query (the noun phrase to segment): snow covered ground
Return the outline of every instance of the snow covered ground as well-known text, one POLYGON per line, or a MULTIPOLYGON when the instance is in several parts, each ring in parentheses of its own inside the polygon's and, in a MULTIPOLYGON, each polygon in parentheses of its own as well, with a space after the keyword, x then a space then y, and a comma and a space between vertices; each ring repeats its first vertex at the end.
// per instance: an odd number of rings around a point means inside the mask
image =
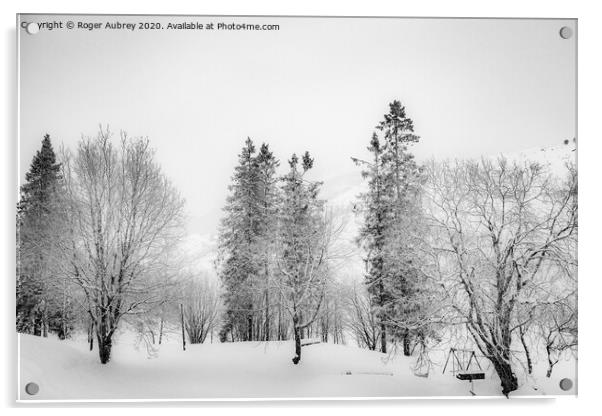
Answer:
MULTIPOLYGON (((130 341, 122 340, 115 345, 110 363, 104 366, 99 363, 97 351, 88 352, 85 340, 65 341, 20 334, 20 400, 103 399, 213 399, 236 398, 418 397, 431 396, 471 396, 469 382, 457 380, 451 373, 441 374, 442 367, 434 367, 428 378, 416 377, 411 369, 416 357, 394 357, 350 346, 319 344, 303 347, 302 362, 298 366, 292 365, 293 342, 256 342, 191 345, 184 351, 175 339, 159 348, 156 358, 149 358, 145 348, 137 350, 130 341), (36 382, 40 388, 38 395, 30 396, 23 392, 27 382, 36 382)), ((545 366, 536 367, 535 375, 541 376, 538 381, 521 379, 522 388, 511 396, 575 394, 576 388, 564 393, 557 385, 562 377, 575 377, 575 361, 560 361, 551 379, 544 378, 545 366)), ((485 361, 486 380, 474 382, 473 390, 478 397, 500 395, 499 381, 485 361)), ((442 351, 438 359, 443 361, 444 355, 442 351)))

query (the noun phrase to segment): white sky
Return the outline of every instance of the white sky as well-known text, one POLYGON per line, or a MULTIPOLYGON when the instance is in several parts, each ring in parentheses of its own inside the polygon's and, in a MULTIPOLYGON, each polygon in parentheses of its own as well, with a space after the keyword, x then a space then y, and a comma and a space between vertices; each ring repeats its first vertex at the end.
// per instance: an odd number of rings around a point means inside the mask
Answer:
POLYGON ((20 30, 20 178, 24 176, 45 132, 50 134, 57 149, 60 142, 73 147, 81 135, 95 135, 99 124, 109 125, 114 132, 125 130, 132 136, 149 136, 164 170, 187 200, 187 208, 192 218, 189 232, 205 234, 215 230, 238 153, 246 137, 268 142, 284 165, 291 153, 309 150, 316 159, 313 178, 359 181, 359 170, 350 162, 350 156, 363 156, 372 131, 394 98, 403 101, 422 141, 414 150, 419 158, 471 157, 559 144, 563 139, 575 137, 576 35, 567 41, 558 36, 561 26, 577 27, 573 20, 350 19, 302 18, 123 17, 53 16, 23 16, 23 21, 148 22, 243 22, 280 24, 280 31, 259 32, 56 30, 30 35, 20 30))

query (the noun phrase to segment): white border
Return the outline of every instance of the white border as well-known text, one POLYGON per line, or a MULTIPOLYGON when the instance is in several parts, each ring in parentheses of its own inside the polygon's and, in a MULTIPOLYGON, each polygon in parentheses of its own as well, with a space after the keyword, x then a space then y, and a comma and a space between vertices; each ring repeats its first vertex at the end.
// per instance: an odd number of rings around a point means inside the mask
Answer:
MULTIPOLYGON (((598 305, 602 290, 598 268, 600 225, 600 159, 602 152, 600 141, 600 108, 602 64, 599 52, 602 29, 597 2, 551 0, 542 2, 523 0, 492 1, 486 2, 473 0, 402 2, 349 0, 345 1, 308 0, 285 4, 277 0, 233 1, 147 1, 143 5, 129 4, 123 0, 108 0, 87 3, 74 0, 35 1, 4 0, 1 5, 0 20, 4 29, 5 63, 3 67, 5 91, 14 91, 14 40, 15 12, 139 13, 222 14, 281 14, 431 16, 550 17, 579 18, 579 86, 579 109, 581 206, 580 261, 580 360, 585 363, 579 366, 579 401, 569 397, 551 401, 512 400, 503 404, 491 405, 492 401, 454 400, 429 400, 396 402, 352 402, 346 398, 335 407, 346 407, 345 413, 363 415, 372 411, 392 411, 381 408, 400 405, 410 412, 456 414, 506 414, 517 409, 543 410, 548 414, 586 413, 595 408, 599 411, 597 386, 602 372, 600 361, 601 342, 598 305)), ((9 96, 2 103, 4 132, 2 153, 5 170, 2 183, 5 238, 2 242, 2 262, 5 266, 3 316, 1 333, 10 335, 3 338, 2 369, 16 369, 13 351, 15 345, 14 332, 14 283, 10 277, 14 275, 14 186, 16 175, 12 137, 16 135, 14 112, 15 100, 9 96)), ((245 414, 282 414, 280 401, 272 404, 247 402, 245 414)), ((6 371, 2 380, 3 404, 11 406, 14 402, 14 373, 6 371)), ((317 407, 332 412, 332 404, 303 402, 303 406, 317 407)), ((233 402, 206 406, 239 410, 240 406, 233 402)), ((286 415, 306 414, 306 409, 286 409, 286 415)), ((58 409, 54 406, 46 411, 63 413, 71 411, 82 412, 78 409, 58 409)), ((86 414, 105 414, 107 410, 86 408, 86 414)), ((145 414, 164 414, 161 408, 144 410, 145 414)), ((181 402, 181 407, 189 407, 181 402)), ((184 408, 177 411, 190 411, 184 408)), ((298 403, 289 403, 293 407, 298 403)))

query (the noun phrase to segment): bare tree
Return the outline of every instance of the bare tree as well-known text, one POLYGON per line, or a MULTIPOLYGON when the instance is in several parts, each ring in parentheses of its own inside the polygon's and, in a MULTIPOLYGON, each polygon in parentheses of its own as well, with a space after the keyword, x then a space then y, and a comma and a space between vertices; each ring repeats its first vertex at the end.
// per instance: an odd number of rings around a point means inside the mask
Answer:
POLYGON ((302 171, 297 169, 298 159, 294 154, 290 161, 291 171, 284 179, 283 196, 279 228, 277 268, 280 278, 275 280, 274 284, 280 300, 280 305, 290 318, 295 342, 295 355, 292 361, 297 365, 301 358, 301 339, 305 330, 311 326, 318 317, 322 307, 335 258, 338 254, 334 246, 334 242, 343 229, 343 224, 335 224, 332 212, 325 212, 322 201, 317 198, 320 183, 305 181, 304 174, 313 166, 313 161, 306 152, 302 161, 302 171))
POLYGON ((219 305, 219 296, 216 282, 210 282, 208 276, 194 276, 189 279, 187 283, 183 285, 183 300, 185 320, 185 325, 190 344, 195 344, 204 343, 207 337, 215 328, 218 321, 219 305))
POLYGON ((347 316, 346 305, 346 290, 349 289, 338 281, 332 279, 327 286, 325 296, 321 313, 320 313, 317 331, 320 335, 322 343, 331 341, 336 344, 345 344, 345 332, 347 316))
POLYGON ((84 293, 87 311, 94 325, 101 364, 110 361, 112 339, 122 317, 128 314, 142 313, 162 301, 162 289, 166 285, 169 251, 180 236, 184 200, 162 173, 147 139, 130 139, 122 132, 120 146, 114 146, 110 141, 111 134, 101 128, 96 138, 82 138, 74 154, 63 151, 63 172, 70 223, 70 240, 62 248, 65 264, 65 271, 84 293))
MULTIPOLYGON (((511 360, 512 334, 526 323, 519 320, 519 305, 528 301, 525 297, 530 289, 535 290, 552 275, 547 268, 564 270, 574 257, 566 243, 577 235, 577 172, 570 168, 567 180, 562 182, 554 177, 541 166, 534 163, 517 164, 502 158, 496 160, 462 161, 429 164, 427 192, 430 222, 433 269, 447 293, 451 308, 465 324, 480 351, 491 361, 501 380, 502 392, 507 395, 519 386, 511 360)), ((530 314, 522 314, 527 320, 530 314)))
POLYGON ((282 307, 287 313, 292 321, 295 344, 295 356, 292 361, 296 364, 301 360, 301 342, 302 332, 314 322, 319 315, 325 295, 328 276, 327 263, 327 253, 329 242, 329 237, 325 231, 326 224, 323 223, 320 231, 308 230, 308 235, 295 241, 294 256, 295 260, 287 264, 283 261, 279 261, 279 268, 282 278, 275 282, 277 289, 281 294, 282 307))
POLYGON ((375 312, 371 306, 369 296, 365 288, 354 286, 347 300, 348 302, 349 315, 348 326, 354 336, 359 347, 363 348, 367 348, 371 350, 376 350, 380 336, 380 324, 375 312))
POLYGON ((577 348, 577 320, 576 299, 570 297, 565 299, 559 300, 549 305, 545 305, 537 321, 540 333, 543 340, 547 356, 548 368, 546 374, 547 378, 551 376, 553 368, 559 361, 564 351, 577 348))

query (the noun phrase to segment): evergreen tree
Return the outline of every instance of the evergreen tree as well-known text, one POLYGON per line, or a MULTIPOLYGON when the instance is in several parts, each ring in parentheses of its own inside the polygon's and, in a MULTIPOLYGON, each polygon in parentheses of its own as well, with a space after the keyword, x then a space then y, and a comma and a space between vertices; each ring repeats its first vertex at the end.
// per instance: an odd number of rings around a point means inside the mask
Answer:
POLYGON ((375 132, 368 148, 373 158, 370 162, 353 159, 358 164, 364 166, 363 177, 368 180, 368 192, 360 195, 365 207, 364 225, 360 231, 360 240, 368 253, 366 259, 367 269, 366 282, 371 298, 371 305, 379 320, 382 352, 387 352, 387 340, 390 335, 403 340, 404 354, 410 355, 411 330, 404 323, 420 309, 417 296, 421 274, 416 266, 416 252, 412 229, 419 225, 420 205, 421 172, 408 148, 410 144, 416 143, 420 138, 414 134, 414 126, 400 102, 396 100, 390 104, 390 110, 376 128, 382 132, 382 143, 375 132))
POLYGON ((373 159, 369 162, 353 158, 355 163, 366 168, 362 172, 363 179, 368 179, 368 191, 360 196, 364 204, 364 223, 360 231, 359 239, 368 253, 366 260, 366 283, 370 297, 371 308, 375 311, 380 326, 381 352, 387 353, 387 329, 386 324, 388 320, 385 308, 391 301, 390 294, 386 292, 385 270, 386 248, 386 233, 390 228, 393 220, 392 209, 392 183, 384 172, 383 157, 385 150, 382 146, 376 133, 374 133, 368 149, 373 159))
POLYGON ((61 212, 60 196, 62 183, 59 164, 51 143, 50 137, 47 133, 43 138, 41 149, 37 152, 25 177, 26 182, 21 188, 21 197, 17 209, 17 241, 18 257, 16 309, 17 331, 46 336, 49 330, 56 332, 61 339, 67 337, 73 327, 73 307, 66 280, 60 278, 54 263, 56 256, 52 253, 63 233, 65 216, 61 212))
POLYGON ((406 114, 405 108, 399 101, 395 100, 390 106, 389 113, 384 115, 384 120, 380 122, 376 128, 382 132, 384 137, 384 152, 381 160, 384 169, 384 173, 394 185, 394 205, 397 217, 403 215, 404 208, 407 204, 407 200, 415 186, 416 178, 419 173, 414 157, 408 150, 408 145, 415 143, 419 141, 419 136, 415 135, 413 121, 406 114))
POLYGON ((385 174, 394 185, 393 205, 392 209, 393 220, 389 235, 391 249, 387 252, 391 254, 388 269, 390 286, 389 291, 397 301, 389 308, 394 321, 398 322, 395 333, 402 338, 404 355, 410 355, 410 341, 412 336, 411 329, 402 323, 413 321, 413 315, 417 314, 420 308, 417 295, 420 286, 418 280, 421 275, 413 263, 413 258, 417 253, 412 249, 416 242, 411 240, 412 233, 410 229, 417 225, 417 218, 420 213, 420 203, 421 173, 412 154, 408 150, 408 146, 419 141, 419 136, 415 135, 413 122, 406 114, 405 107, 396 99, 390 106, 389 113, 384 115, 384 119, 377 127, 383 134, 385 142, 385 151, 382 158, 385 174))
POLYGON ((260 319, 256 311, 265 310, 263 331, 265 339, 269 337, 269 288, 271 247, 277 194, 275 172, 278 162, 266 144, 262 145, 258 154, 251 139, 248 137, 239 156, 239 163, 235 170, 229 190, 230 194, 224 209, 225 215, 222 221, 219 240, 220 250, 220 275, 224 288, 224 301, 226 308, 224 324, 219 335, 223 342, 229 334, 243 340, 258 340, 260 330, 255 323, 260 319))
POLYGON ((261 279, 264 284, 264 334, 263 338, 268 342, 271 338, 271 332, 270 321, 272 320, 270 302, 271 281, 273 272, 274 254, 274 236, 277 229, 277 221, 276 221, 278 206, 278 193, 276 172, 279 162, 270 150, 268 145, 264 143, 261 147, 257 156, 256 160, 258 171, 258 195, 260 203, 259 212, 259 238, 261 262, 260 269, 261 279))

